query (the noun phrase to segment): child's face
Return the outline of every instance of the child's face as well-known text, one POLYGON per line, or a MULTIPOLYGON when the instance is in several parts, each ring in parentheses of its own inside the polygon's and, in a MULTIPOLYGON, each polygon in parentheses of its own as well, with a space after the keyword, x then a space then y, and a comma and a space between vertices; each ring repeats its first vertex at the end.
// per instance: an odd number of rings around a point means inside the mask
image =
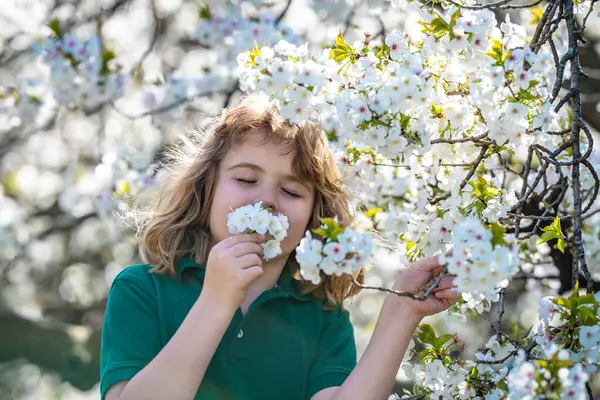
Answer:
POLYGON ((265 140, 263 132, 252 132, 247 134, 242 142, 232 146, 221 161, 218 170, 209 221, 213 243, 217 243, 231 235, 227 228, 227 215, 234 209, 263 200, 263 207, 273 207, 275 214, 282 213, 288 217, 289 225, 288 234, 281 244, 283 253, 276 258, 287 258, 303 237, 312 214, 314 203, 314 188, 310 183, 297 180, 293 175, 293 162, 294 154, 285 146, 272 139, 265 140))

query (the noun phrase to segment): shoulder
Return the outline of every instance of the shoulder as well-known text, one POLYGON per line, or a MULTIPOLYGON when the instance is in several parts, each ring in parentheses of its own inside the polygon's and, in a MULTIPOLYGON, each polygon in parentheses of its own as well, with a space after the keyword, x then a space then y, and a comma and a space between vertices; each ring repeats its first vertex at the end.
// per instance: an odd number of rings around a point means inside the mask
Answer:
POLYGON ((148 264, 135 264, 128 266, 118 273, 114 280, 114 282, 121 280, 131 281, 136 283, 146 281, 152 280, 151 266, 148 264))
POLYGON ((166 275, 152 272, 152 266, 148 264, 134 264, 128 266, 118 273, 114 279, 111 286, 110 292, 119 291, 133 291, 139 293, 143 292, 145 294, 153 296, 156 291, 157 287, 164 285, 170 278, 166 275))
POLYGON ((315 305, 316 307, 318 303, 319 312, 322 323, 322 329, 331 329, 331 328, 347 330, 348 329, 353 330, 349 311, 341 304, 331 305, 328 301, 320 300, 315 305))
POLYGON ((128 266, 118 273, 114 279, 111 286, 111 291, 117 287, 130 286, 135 286, 144 291, 155 286, 153 282, 155 274, 151 272, 152 268, 149 264, 135 264, 128 266))
POLYGON ((156 312, 158 293, 157 288, 160 284, 157 284, 155 274, 151 272, 152 268, 149 264, 134 264, 125 268, 117 274, 112 283, 108 294, 107 315, 112 315, 115 313, 126 315, 133 313, 139 314, 141 310, 154 313, 156 312))

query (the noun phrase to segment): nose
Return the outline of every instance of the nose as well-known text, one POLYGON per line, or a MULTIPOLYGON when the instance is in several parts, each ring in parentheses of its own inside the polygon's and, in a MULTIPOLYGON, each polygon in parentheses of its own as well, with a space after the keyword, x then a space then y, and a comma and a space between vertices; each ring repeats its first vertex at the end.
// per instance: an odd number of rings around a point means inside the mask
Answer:
POLYGON ((262 201, 263 208, 267 209, 271 209, 271 212, 276 213, 278 212, 277 192, 277 188, 273 187, 265 187, 256 201, 262 201))

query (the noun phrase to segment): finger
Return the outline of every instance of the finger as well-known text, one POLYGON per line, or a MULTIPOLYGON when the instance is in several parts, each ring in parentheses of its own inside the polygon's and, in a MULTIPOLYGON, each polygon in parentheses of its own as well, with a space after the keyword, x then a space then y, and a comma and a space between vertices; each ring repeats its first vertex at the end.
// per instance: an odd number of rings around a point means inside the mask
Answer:
POLYGON ((244 269, 243 272, 244 278, 246 283, 249 283, 262 276, 263 272, 263 268, 259 266, 254 266, 244 269))
POLYGON ((441 280, 438 286, 438 287, 433 290, 434 293, 442 290, 455 287, 454 282, 454 277, 452 276, 446 276, 441 279, 441 280))
POLYGON ((257 266, 261 268, 262 270, 262 262, 260 258, 257 254, 249 253, 251 254, 246 254, 240 257, 236 258, 237 265, 244 269, 251 267, 257 266))
POLYGON ((260 235, 255 233, 256 234, 248 234, 234 235, 227 238, 222 241, 226 248, 229 248, 239 243, 248 242, 260 243, 266 239, 264 235, 260 235))
POLYGON ((446 299, 454 303, 455 302, 461 297, 461 293, 451 288, 447 289, 445 289, 434 293, 435 297, 438 299, 446 299))
POLYGON ((262 255, 264 251, 262 246, 258 243, 254 242, 241 242, 243 243, 238 243, 229 248, 229 250, 234 257, 239 257, 248 254, 253 254, 262 255))
POLYGON ((444 268, 439 262, 439 258, 436 254, 436 256, 431 256, 425 257, 420 259, 415 262, 415 266, 423 270, 427 270, 433 273, 436 271, 440 272, 444 268))

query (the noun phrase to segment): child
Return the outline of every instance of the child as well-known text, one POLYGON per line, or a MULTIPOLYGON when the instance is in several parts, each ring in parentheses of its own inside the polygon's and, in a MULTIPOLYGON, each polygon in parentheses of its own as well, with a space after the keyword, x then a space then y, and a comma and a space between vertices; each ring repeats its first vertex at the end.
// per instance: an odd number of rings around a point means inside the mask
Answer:
MULTIPOLYGON (((116 277, 110 291, 103 328, 101 362, 101 391, 103 399, 166 399, 170 400, 275 399, 321 400, 340 399, 387 399, 410 338, 422 317, 443 311, 458 299, 450 277, 445 277, 432 296, 422 302, 392 295, 385 300, 372 338, 358 365, 352 325, 341 303, 359 290, 349 276, 324 276, 319 286, 302 279, 293 253, 306 230, 320 225, 319 218, 337 216, 341 224, 351 224, 349 202, 342 189, 340 176, 321 130, 316 124, 308 122, 299 126, 283 120, 264 94, 249 95, 239 106, 226 111, 203 139, 193 158, 175 167, 166 187, 160 195, 156 211, 144 228, 141 248, 146 264, 129 266, 116 277), (268 261, 261 258, 264 238, 257 234, 229 235, 226 217, 231 210, 258 201, 289 218, 289 231, 281 246, 283 253, 268 261)), ((411 265, 394 285, 394 289, 416 291, 442 271, 436 257, 427 257, 411 265)), ((362 283, 363 272, 354 277, 362 283)))

